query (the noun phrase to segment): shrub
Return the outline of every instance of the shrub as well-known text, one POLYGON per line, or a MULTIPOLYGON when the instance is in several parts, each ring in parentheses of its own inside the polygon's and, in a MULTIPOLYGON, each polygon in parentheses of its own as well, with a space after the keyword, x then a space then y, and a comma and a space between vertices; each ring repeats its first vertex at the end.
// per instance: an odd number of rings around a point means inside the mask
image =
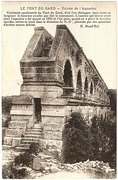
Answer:
POLYGON ((75 112, 76 113, 72 113, 70 119, 68 119, 65 125, 63 133, 63 148, 62 152, 63 156, 63 161, 67 163, 73 163, 86 160, 89 158, 90 160, 92 156, 92 146, 91 141, 92 143, 92 138, 90 128, 87 124, 83 117, 83 115, 79 113, 75 112))
POLYGON ((95 116, 92 119, 92 124, 91 131, 93 138, 92 147, 93 145, 93 159, 103 160, 105 162, 109 162, 111 167, 114 168, 115 168, 116 162, 116 123, 114 114, 109 115, 109 118, 105 119, 97 118, 99 117, 95 116))
POLYGON ((17 169, 16 167, 13 167, 9 178, 12 179, 22 179, 26 178, 27 174, 27 172, 26 168, 17 169))
POLYGON ((9 114, 11 109, 12 103, 12 97, 10 96, 5 96, 7 97, 2 97, 2 113, 6 113, 9 114))
POLYGON ((5 179, 9 179, 11 175, 12 165, 13 167, 13 161, 11 164, 11 162, 8 164, 6 164, 2 166, 2 178, 5 179))
POLYGON ((5 96, 7 97, 2 97, 2 127, 8 127, 9 121, 11 120, 10 113, 11 108, 12 104, 12 97, 10 96, 5 96))
POLYGON ((16 166, 23 164, 21 165, 23 166, 25 165, 29 167, 32 163, 33 159, 33 155, 28 153, 29 152, 25 152, 21 154, 19 154, 19 155, 15 157, 14 161, 16 166))
POLYGON ((40 153, 42 150, 38 143, 32 142, 29 147, 28 152, 31 154, 37 155, 39 151, 40 153))
POLYGON ((24 153, 22 153, 15 157, 14 162, 15 160, 15 165, 21 165, 22 163, 22 166, 25 165, 29 167, 32 163, 34 155, 37 155, 40 150, 41 152, 41 148, 40 148, 38 143, 33 142, 33 143, 30 144, 29 149, 26 149, 24 153))
POLYGON ((2 178, 5 179, 24 179, 27 175, 27 173, 26 168, 21 168, 19 169, 15 167, 13 162, 8 163, 10 164, 4 165, 3 164, 2 171, 2 178))
POLYGON ((91 127, 89 126, 88 125, 84 119, 82 114, 75 112, 77 113, 72 113, 70 117, 65 124, 63 132, 63 147, 62 154, 63 158, 62 160, 67 163, 73 163, 86 160, 88 159, 93 160, 98 160, 106 162, 110 162, 109 163, 112 168, 115 168, 116 164, 116 118, 113 113, 109 114, 109 118, 103 119, 103 117, 99 117, 95 116, 91 119, 92 123, 91 127))

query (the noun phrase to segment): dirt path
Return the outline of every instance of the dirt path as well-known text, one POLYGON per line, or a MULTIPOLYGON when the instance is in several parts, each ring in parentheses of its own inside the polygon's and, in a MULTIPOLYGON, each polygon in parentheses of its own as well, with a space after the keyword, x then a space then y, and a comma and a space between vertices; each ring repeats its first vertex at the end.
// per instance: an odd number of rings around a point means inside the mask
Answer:
MULTIPOLYGON (((47 179, 55 179, 59 180, 60 179, 65 179, 63 180, 68 179, 72 179, 70 180, 75 179, 86 179, 95 178, 95 176, 93 177, 89 174, 88 173, 84 173, 84 171, 76 172, 72 172, 60 171, 62 172, 52 173, 54 174, 45 175, 42 177, 40 177, 40 180, 47 179)), ((35 179, 39 179, 38 174, 35 179)))

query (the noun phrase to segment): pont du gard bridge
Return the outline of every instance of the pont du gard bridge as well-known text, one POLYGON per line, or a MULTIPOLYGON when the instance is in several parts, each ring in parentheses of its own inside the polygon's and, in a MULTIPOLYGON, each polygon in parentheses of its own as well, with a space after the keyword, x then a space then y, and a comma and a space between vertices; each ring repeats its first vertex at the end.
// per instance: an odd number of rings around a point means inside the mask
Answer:
POLYGON ((22 147, 27 144, 33 141, 41 144, 44 148, 48 145, 52 145, 58 148, 56 149, 61 149, 62 145, 62 134, 65 122, 69 117, 72 112, 79 112, 83 114, 84 118, 89 125, 91 122, 91 118, 95 115, 105 117, 107 117, 108 112, 110 111, 110 101, 108 95, 108 89, 104 81, 95 66, 93 62, 89 60, 76 40, 66 25, 57 25, 55 37, 54 37, 43 27, 35 27, 33 36, 31 38, 22 58, 20 62, 20 68, 23 80, 20 91, 20 95, 14 98, 10 114, 11 118, 4 140, 4 144, 15 148, 22 147))

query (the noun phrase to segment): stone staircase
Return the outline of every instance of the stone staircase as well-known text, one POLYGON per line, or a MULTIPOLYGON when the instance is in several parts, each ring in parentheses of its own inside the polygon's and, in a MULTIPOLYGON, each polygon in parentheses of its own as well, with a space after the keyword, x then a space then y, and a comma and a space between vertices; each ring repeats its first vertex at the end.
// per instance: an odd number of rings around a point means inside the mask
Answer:
POLYGON ((42 138, 42 129, 41 125, 37 123, 38 124, 34 124, 33 128, 29 129, 28 128, 24 135, 24 137, 22 137, 20 146, 15 147, 16 150, 21 150, 28 149, 30 144, 33 142, 38 143, 40 143, 40 139, 42 138))

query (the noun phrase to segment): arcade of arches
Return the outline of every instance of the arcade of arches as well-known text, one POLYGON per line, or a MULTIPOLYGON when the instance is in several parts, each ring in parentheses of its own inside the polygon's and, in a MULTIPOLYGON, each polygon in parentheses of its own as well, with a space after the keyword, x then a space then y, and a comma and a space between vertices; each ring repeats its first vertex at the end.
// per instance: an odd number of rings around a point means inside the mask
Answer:
MULTIPOLYGON (((75 84, 76 86, 76 93, 80 95, 79 96, 83 94, 84 94, 84 96, 90 95, 94 95, 94 92, 96 93, 95 95, 98 95, 96 96, 101 97, 101 94, 105 99, 105 92, 104 92, 100 89, 96 87, 96 89, 94 89, 95 87, 94 82, 93 84, 92 79, 88 78, 91 80, 88 81, 87 75, 85 78, 81 76, 84 75, 81 72, 81 70, 78 70, 78 74, 77 72, 76 77, 77 80, 75 84), (84 85, 83 87, 82 81, 83 79, 84 85)), ((73 88, 74 90, 73 83, 74 85, 73 78, 73 74, 71 64, 69 60, 67 60, 64 67, 63 81, 64 81, 63 85, 64 93, 66 88, 66 91, 68 88, 68 91, 70 87, 70 92, 73 88)))

